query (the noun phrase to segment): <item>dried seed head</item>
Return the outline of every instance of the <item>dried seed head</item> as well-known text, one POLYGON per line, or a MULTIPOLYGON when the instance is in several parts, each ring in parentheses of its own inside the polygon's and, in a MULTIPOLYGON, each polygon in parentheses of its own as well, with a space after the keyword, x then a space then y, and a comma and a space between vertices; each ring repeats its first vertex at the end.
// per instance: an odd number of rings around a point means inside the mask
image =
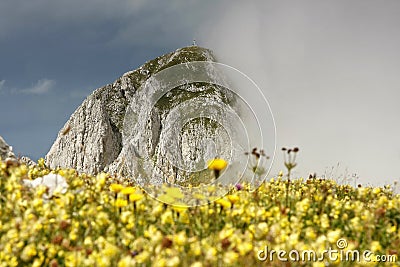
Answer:
POLYGON ((231 243, 228 238, 223 238, 225 239, 221 240, 221 246, 224 250, 228 248, 229 247, 231 243))
POLYGON ((172 240, 167 237, 164 237, 162 241, 162 247, 165 248, 169 248, 171 247, 173 242, 172 241, 172 240))
POLYGON ((235 186, 237 190, 242 190, 243 188, 244 187, 240 184, 236 184, 235 186))
POLYGON ((140 253, 136 250, 130 252, 131 257, 134 257, 138 255, 140 253))
POLYGON ((63 219, 60 223, 60 225, 59 225, 61 230, 66 230, 70 225, 70 223, 68 221, 64 220, 63 219))
POLYGON ((54 259, 50 261, 49 266, 52 267, 58 267, 59 266, 57 261, 58 260, 54 259))
POLYGON ((56 235, 55 238, 54 236, 51 242, 52 244, 59 245, 62 243, 63 239, 64 238, 60 235, 56 235))

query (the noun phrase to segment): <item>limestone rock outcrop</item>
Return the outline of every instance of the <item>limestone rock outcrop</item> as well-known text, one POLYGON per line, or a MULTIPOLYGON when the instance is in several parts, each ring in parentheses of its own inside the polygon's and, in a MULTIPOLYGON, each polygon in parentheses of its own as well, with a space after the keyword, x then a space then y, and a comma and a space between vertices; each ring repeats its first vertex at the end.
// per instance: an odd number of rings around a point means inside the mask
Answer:
POLYGON ((4 160, 7 158, 15 158, 15 156, 13 152, 12 151, 12 147, 7 144, 4 139, 0 136, 0 157, 3 161, 4 160))
MULTIPOLYGON (((216 61, 210 50, 195 46, 180 49, 176 51, 159 57, 146 63, 137 69, 124 74, 114 82, 96 90, 84 100, 59 132, 57 137, 46 157, 46 164, 52 168, 60 167, 73 168, 80 172, 97 173, 104 170, 113 173, 121 173, 125 175, 132 175, 132 173, 123 172, 123 158, 121 154, 124 145, 123 138, 123 125, 127 107, 135 100, 134 108, 141 109, 142 98, 146 97, 146 92, 137 92, 143 83, 157 72, 178 64, 197 61, 216 61)), ((191 90, 183 90, 178 88, 175 98, 170 94, 164 98, 156 108, 155 112, 145 129, 150 129, 150 136, 142 146, 146 146, 152 153, 163 153, 157 146, 159 141, 162 128, 167 126, 163 123, 167 113, 166 109, 173 107, 175 101, 199 96, 198 92, 191 90), (183 97, 180 92, 184 92, 183 97)), ((193 137, 194 127, 189 125, 187 127, 191 128, 187 135, 186 141, 193 137)), ((216 94, 215 98, 224 101, 224 96, 216 94)), ((159 162, 162 157, 156 157, 159 162)), ((201 128, 205 128, 203 123, 201 128)))

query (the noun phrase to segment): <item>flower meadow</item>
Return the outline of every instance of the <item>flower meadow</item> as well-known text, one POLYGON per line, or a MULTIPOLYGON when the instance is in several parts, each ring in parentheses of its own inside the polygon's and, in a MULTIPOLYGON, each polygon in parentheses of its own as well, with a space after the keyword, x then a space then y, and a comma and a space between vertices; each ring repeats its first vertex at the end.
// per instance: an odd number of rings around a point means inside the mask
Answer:
MULTIPOLYGON (((102 173, 95 176, 80 174, 71 169, 49 170, 41 159, 37 166, 0 162, 0 266, 191 266, 195 267, 206 266, 399 266, 400 242, 400 196, 393 193, 390 187, 353 187, 349 185, 339 185, 333 180, 313 178, 309 179, 287 179, 281 175, 262 183, 257 190, 251 190, 247 184, 235 185, 228 195, 218 198, 219 187, 210 185, 205 193, 192 195, 200 200, 209 200, 207 205, 190 207, 175 205, 167 205, 153 198, 126 179, 121 181, 110 175, 102 173), (285 262, 276 257, 259 260, 261 256, 266 254, 265 248, 272 250, 298 251, 313 250, 320 254, 328 248, 339 249, 338 239, 346 240, 346 245, 341 252, 349 250, 370 251, 369 261, 363 259, 350 261, 328 258, 313 260, 289 260, 285 262), (50 173, 59 174, 66 179, 69 189, 65 192, 53 192, 52 197, 45 197, 48 189, 43 186, 31 188, 24 185, 23 179, 34 179, 50 173)), ((172 189, 166 186, 159 194, 160 198, 178 203, 183 196, 176 187, 172 189)))

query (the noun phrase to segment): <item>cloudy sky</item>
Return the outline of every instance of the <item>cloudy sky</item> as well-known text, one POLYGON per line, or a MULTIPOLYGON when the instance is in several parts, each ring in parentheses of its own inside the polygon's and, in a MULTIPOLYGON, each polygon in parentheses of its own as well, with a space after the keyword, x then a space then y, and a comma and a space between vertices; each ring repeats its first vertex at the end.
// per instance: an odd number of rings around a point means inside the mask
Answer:
MULTIPOLYGON (((47 153, 59 130, 85 97, 95 89, 112 82, 125 72, 136 68, 148 60, 192 43, 194 37, 199 45, 213 49, 220 61, 233 66, 250 76, 263 91, 271 106, 276 121, 277 133, 277 146, 300 146, 300 151, 296 176, 307 176, 311 172, 336 178, 359 177, 359 183, 379 185, 400 179, 400 104, 400 1, 341 0, 329 1, 312 0, 296 1, 211 1, 85 0, 56 1, 52 0, 0 0, 0 135, 14 147, 14 152, 29 156, 35 160, 47 153)), ((283 168, 281 151, 277 151, 273 172, 283 168)))

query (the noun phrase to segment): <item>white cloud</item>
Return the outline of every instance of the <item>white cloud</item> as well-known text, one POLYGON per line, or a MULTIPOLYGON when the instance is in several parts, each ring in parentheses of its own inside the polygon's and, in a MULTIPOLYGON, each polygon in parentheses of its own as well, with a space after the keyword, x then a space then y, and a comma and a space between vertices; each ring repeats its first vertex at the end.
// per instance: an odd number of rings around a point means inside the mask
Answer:
POLYGON ((5 81, 6 80, 0 80, 0 91, 2 91, 4 87, 5 81))
POLYGON ((73 90, 70 90, 69 92, 69 96, 74 99, 84 99, 92 93, 96 88, 95 86, 88 86, 85 88, 73 90))
MULTIPOLYGON (((398 75, 400 54, 397 48, 400 44, 400 38, 396 33, 399 22, 394 6, 399 7, 400 1, 387 1, 384 5, 371 1, 340 1, 328 4, 323 1, 311 1, 307 4, 287 1, 263 1, 261 5, 255 6, 243 1, 215 8, 219 11, 219 16, 208 16, 206 22, 200 26, 200 41, 213 50, 220 62, 234 66, 243 71, 259 85, 268 99, 275 117, 277 132, 277 147, 288 146, 299 146, 301 150, 299 161, 295 176, 308 176, 308 169, 320 175, 338 162, 361 177, 358 183, 380 185, 393 177, 398 177, 398 171, 393 166, 400 164, 393 144, 397 144, 400 130, 397 123, 400 106, 395 103, 399 98, 400 79, 398 75)), ((279 151, 271 173, 276 174, 282 167, 279 151)), ((345 170, 340 169, 337 176, 342 175, 345 170)))
POLYGON ((35 85, 29 88, 24 89, 19 92, 21 92, 29 94, 43 94, 49 92, 54 86, 56 82, 54 80, 46 79, 39 79, 35 85))

